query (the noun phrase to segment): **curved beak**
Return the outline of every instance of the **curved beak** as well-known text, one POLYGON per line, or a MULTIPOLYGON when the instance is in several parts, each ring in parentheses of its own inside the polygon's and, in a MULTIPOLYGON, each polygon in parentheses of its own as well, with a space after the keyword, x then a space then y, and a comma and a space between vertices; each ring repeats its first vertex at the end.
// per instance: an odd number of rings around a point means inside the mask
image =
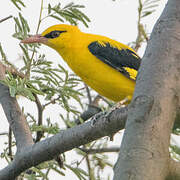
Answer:
POLYGON ((47 41, 48 43, 48 39, 45 37, 38 34, 36 35, 34 35, 27 38, 23 40, 21 40, 21 43, 27 44, 34 43, 41 43, 46 44, 47 41))

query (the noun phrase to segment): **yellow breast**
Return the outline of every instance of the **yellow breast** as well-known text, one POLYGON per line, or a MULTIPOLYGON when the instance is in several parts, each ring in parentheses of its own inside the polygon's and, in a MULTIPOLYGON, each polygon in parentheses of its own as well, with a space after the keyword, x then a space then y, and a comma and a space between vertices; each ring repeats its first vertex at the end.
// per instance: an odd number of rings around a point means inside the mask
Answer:
POLYGON ((133 80, 129 79, 119 72, 101 61, 92 54, 90 52, 88 49, 88 42, 84 43, 85 42, 80 42, 80 38, 78 43, 78 41, 77 40, 76 45, 71 44, 69 48, 64 49, 60 51, 58 51, 62 57, 67 63, 74 72, 80 77, 81 77, 84 82, 96 91, 103 96, 107 97, 107 98, 117 102, 127 97, 131 100, 134 91, 135 83, 133 80))

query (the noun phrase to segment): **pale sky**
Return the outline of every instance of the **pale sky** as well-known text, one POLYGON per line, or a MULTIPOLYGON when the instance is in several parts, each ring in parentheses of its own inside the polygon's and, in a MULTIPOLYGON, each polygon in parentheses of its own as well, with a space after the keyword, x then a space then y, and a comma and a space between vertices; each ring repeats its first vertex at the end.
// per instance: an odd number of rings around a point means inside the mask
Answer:
MULTIPOLYGON (((137 34, 137 16, 138 0, 118 0, 114 1, 110 0, 103 0, 99 1, 95 0, 56 0, 43 0, 47 3, 44 3, 44 7, 47 7, 48 2, 55 4, 60 1, 65 5, 69 2, 74 2, 78 4, 83 4, 87 7, 83 10, 87 16, 91 19, 91 23, 89 23, 89 28, 87 28, 81 24, 78 25, 80 29, 85 32, 104 35, 116 40, 125 44, 135 41, 137 34)), ((19 62, 18 59, 22 52, 18 45, 19 41, 11 36, 14 32, 14 22, 12 18, 0 24, 1 29, 0 38, 0 42, 4 49, 7 54, 9 60, 18 66, 19 62)), ((26 8, 23 8, 23 14, 25 18, 27 18, 32 31, 31 34, 34 34, 36 30, 39 16, 40 4, 41 0, 34 0, 32 1, 24 1, 26 4, 26 8)), ((143 20, 149 33, 150 33, 157 19, 161 13, 166 4, 167 0, 161 0, 160 4, 155 13, 154 13, 143 20)), ((9 0, 1 2, 0 11, 0 19, 6 17, 10 15, 18 16, 17 9, 9 0)), ((47 55, 47 59, 51 59, 54 63, 59 63, 65 67, 67 66, 56 52, 49 48, 45 46, 41 46, 41 51, 47 55)), ((20 99, 19 102, 21 106, 24 106, 26 111, 36 114, 37 112, 36 108, 33 103, 29 101, 24 99, 20 99)), ((2 108, 0 105, 0 115, 1 119, 0 124, 0 132, 8 132, 8 124, 5 116, 2 110, 2 108)), ((49 19, 41 24, 39 33, 48 27, 55 24, 59 23, 58 20, 49 19)), ((57 119, 59 111, 56 108, 57 114, 52 106, 44 116, 51 116, 52 119, 57 119)), ((73 179, 75 180, 78 178, 70 173, 66 172, 66 176, 64 177, 60 176, 61 180, 73 179)), ((5 136, 0 136, 0 153, 4 152, 3 151, 3 144, 6 139, 5 136)), ((70 157, 69 162, 74 161, 79 158, 77 157, 71 160, 72 154, 72 150, 67 157, 70 157)), ((145 47, 142 47, 138 52, 141 57, 144 52, 145 47)), ((115 140, 112 144, 117 144, 119 135, 117 139, 115 136, 115 140)), ((0 169, 5 166, 1 159, 0 169)), ((110 173, 112 174, 112 171, 107 170, 107 174, 110 173)), ((102 176, 102 180, 106 178, 102 176)), ((114 156, 113 159, 117 159, 114 156)), ((74 152, 73 155, 74 158, 74 152)))

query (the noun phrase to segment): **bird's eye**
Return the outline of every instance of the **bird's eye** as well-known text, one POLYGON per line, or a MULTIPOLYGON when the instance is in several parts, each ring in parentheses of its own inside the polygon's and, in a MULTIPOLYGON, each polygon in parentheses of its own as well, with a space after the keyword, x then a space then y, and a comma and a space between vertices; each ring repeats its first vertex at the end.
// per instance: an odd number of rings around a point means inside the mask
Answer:
POLYGON ((51 34, 51 38, 55 38, 59 36, 60 34, 60 32, 58 31, 52 31, 51 34))
POLYGON ((57 31, 52 31, 44 36, 44 37, 52 39, 55 38, 59 37, 60 34, 65 32, 67 31, 59 31, 55 30, 57 31))

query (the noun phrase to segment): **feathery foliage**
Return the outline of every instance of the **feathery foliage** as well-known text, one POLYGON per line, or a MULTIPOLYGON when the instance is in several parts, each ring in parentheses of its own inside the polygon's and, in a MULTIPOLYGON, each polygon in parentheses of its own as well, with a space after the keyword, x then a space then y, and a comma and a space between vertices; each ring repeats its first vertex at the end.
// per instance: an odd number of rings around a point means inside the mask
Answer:
MULTIPOLYGON (((85 108, 84 103, 88 101, 91 102, 91 91, 82 84, 80 79, 60 65, 55 65, 53 62, 46 58, 45 54, 40 53, 40 44, 20 44, 19 47, 22 52, 21 63, 21 67, 17 67, 8 61, 8 57, 5 52, 1 44, 0 45, 0 51, 2 62, 7 66, 23 74, 21 77, 16 74, 6 73, 6 78, 1 82, 9 87, 10 95, 13 97, 20 97, 22 96, 35 103, 40 113, 38 116, 27 112, 22 107, 22 112, 24 113, 29 124, 34 138, 36 142, 43 138, 45 138, 55 134, 58 132, 77 125, 71 118, 77 118, 80 113, 72 103, 73 102, 83 109, 85 108), (63 121, 64 125, 63 126, 56 122, 53 122, 51 117, 44 117, 43 114, 48 107, 52 107, 53 105, 57 105, 59 109, 63 109, 63 113, 59 113, 57 119, 63 121), (85 89, 87 90, 88 98, 84 95, 85 89)), ((101 174, 105 171, 106 167, 112 167, 107 155, 98 153, 90 155, 78 148, 74 151, 82 158, 71 163, 67 163, 66 158, 66 153, 62 154, 63 168, 55 160, 43 163, 24 172, 21 177, 25 179, 36 179, 41 178, 48 180, 50 172, 53 171, 62 176, 65 176, 67 168, 68 169, 73 172, 79 180, 84 180, 88 178, 93 180, 97 179, 101 179, 101 174), (81 164, 85 160, 88 165, 87 170, 81 168, 81 164)), ((80 23, 87 27, 90 20, 83 11, 86 8, 82 5, 71 3, 64 5, 60 3, 55 5, 47 4, 42 0, 41 1, 41 5, 40 14, 36 31, 37 34, 41 23, 46 21, 48 17, 58 21, 58 23, 69 23, 73 25, 77 25, 80 23)), ((138 31, 137 39, 133 43, 133 47, 136 51, 141 47, 142 43, 148 41, 148 34, 142 21, 145 18, 153 13, 158 5, 159 0, 139 0, 138 17, 138 21, 137 25, 138 31)), ((19 40, 23 39, 29 35, 31 31, 29 24, 24 15, 22 10, 26 7, 26 2, 22 0, 10 0, 17 9, 18 16, 13 18, 14 19, 15 27, 13 37, 19 40)), ((1 155, 8 163, 13 159, 15 152, 15 143, 14 139, 6 143, 7 147, 1 155)), ((94 149, 108 148, 108 143, 109 139, 105 138, 85 145, 82 148, 89 150, 94 149)), ((179 148, 173 146, 171 147, 172 155, 176 159, 175 155, 179 154, 179 148)), ((82 118, 80 123, 83 123, 82 118)))

